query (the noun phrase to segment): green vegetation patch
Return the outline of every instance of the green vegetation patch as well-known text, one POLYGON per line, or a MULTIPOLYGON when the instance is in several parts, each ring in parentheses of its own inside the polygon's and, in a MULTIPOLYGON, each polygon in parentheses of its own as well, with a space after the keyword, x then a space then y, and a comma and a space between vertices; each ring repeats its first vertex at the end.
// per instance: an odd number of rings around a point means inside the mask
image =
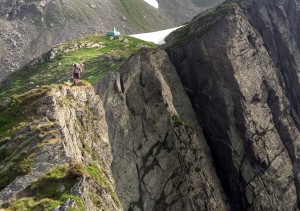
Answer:
POLYGON ((172 121, 174 125, 175 126, 179 126, 184 124, 181 120, 177 115, 173 115, 172 117, 172 121))
POLYGON ((25 197, 23 198, 17 200, 19 201, 15 201, 13 202, 9 205, 4 205, 5 208, 7 208, 7 210, 20 211, 36 211, 45 210, 50 211, 51 209, 56 207, 60 205, 60 202, 58 201, 53 200, 49 199, 46 198, 38 201, 36 201, 34 197, 25 197))
POLYGON ((14 163, 8 169, 4 169, 1 171, 0 172, 0 191, 2 190, 15 179, 19 176, 22 175, 29 173, 31 171, 32 161, 30 158, 26 158, 22 160, 14 163))
MULTIPOLYGON (((89 176, 96 182, 98 186, 105 190, 108 194, 110 194, 115 204, 116 204, 120 209, 121 205, 118 198, 116 194, 113 190, 112 186, 109 181, 103 170, 98 167, 95 163, 93 163, 91 164, 85 168, 85 173, 89 176)), ((95 201, 99 201, 99 198, 97 197, 93 197, 92 200, 95 201)))
MULTIPOLYGON (((18 127, 23 127, 25 123, 23 125, 24 120, 27 121, 31 118, 35 116, 35 110, 36 106, 39 102, 38 100, 42 98, 47 92, 49 90, 47 86, 39 89, 34 89, 29 92, 19 95, 15 94, 10 97, 11 101, 9 105, 5 108, 0 111, 0 141, 7 137, 12 137, 15 133, 18 127)), ((1 96, 0 99, 1 101, 1 96)))
POLYGON ((29 158, 24 158, 24 159, 12 166, 11 170, 16 174, 19 175, 24 175, 30 172, 31 170, 31 168, 33 160, 29 158))
POLYGON ((9 184, 17 177, 11 169, 7 169, 9 170, 2 170, 0 173, 0 191, 1 191, 9 184))
POLYGON ((6 159, 6 157, 8 153, 7 154, 7 149, 5 147, 1 147, 3 148, 0 148, 0 160, 3 160, 5 157, 6 159))
POLYGON ((2 167, 0 169, 0 191, 20 175, 24 175, 30 172, 33 161, 33 156, 39 144, 46 144, 55 138, 57 139, 59 135, 58 131, 54 129, 57 126, 51 122, 42 122, 35 120, 36 116, 36 109, 42 97, 46 95, 49 90, 49 87, 42 87, 44 88, 34 89, 24 94, 11 96, 11 103, 0 111, 0 163, 2 167))
POLYGON ((4 146, 0 148, 0 162, 3 166, 3 167, 0 171, 0 191, 2 190, 15 179, 19 176, 24 175, 30 172, 32 168, 33 161, 31 157, 30 156, 32 152, 28 151, 27 149, 28 145, 30 142, 30 140, 25 141, 21 140, 17 140, 17 141, 12 143, 8 146, 4 146))
POLYGON ((78 209, 76 210, 85 210, 83 202, 81 198, 70 194, 71 189, 75 184, 77 180, 69 177, 68 178, 67 173, 69 168, 67 164, 65 164, 51 170, 47 173, 41 178, 33 182, 31 186, 26 189, 19 198, 15 199, 12 203, 4 205, 9 210, 51 210, 56 207, 63 203, 65 200, 70 199, 75 201, 78 209), (24 198, 22 195, 25 195, 24 198))
POLYGON ((105 203, 102 198, 98 195, 92 192, 89 192, 89 197, 94 205, 94 206, 99 207, 105 207, 105 203))
POLYGON ((37 87, 38 86, 63 83, 67 81, 72 81, 72 76, 71 74, 74 63, 80 63, 83 70, 81 78, 93 84, 109 73, 118 69, 131 54, 138 51, 144 44, 151 48, 157 45, 127 36, 122 36, 122 38, 111 40, 108 36, 91 35, 89 36, 80 38, 64 44, 58 45, 40 57, 32 61, 27 65, 18 70, 7 77, 3 84, 0 85, 0 97, 9 96, 13 94, 19 94, 37 87))
POLYGON ((31 171, 32 159, 30 159, 30 155, 34 152, 28 150, 29 144, 33 141, 33 136, 30 137, 28 131, 29 129, 28 122, 31 122, 35 115, 35 108, 38 101, 44 95, 49 90, 42 88, 37 90, 36 89, 21 95, 14 95, 11 97, 11 101, 9 105, 0 111, 0 163, 4 166, 0 171, 0 191, 4 188, 18 176, 26 174, 31 171))
POLYGON ((71 163, 67 172, 67 176, 72 179, 78 179, 83 178, 84 174, 85 174, 84 172, 84 168, 82 164, 78 163, 74 162, 76 163, 71 163))
POLYGON ((63 194, 68 194, 70 190, 74 185, 77 181, 72 178, 67 177, 68 165, 62 165, 58 167, 51 170, 39 180, 33 182, 30 188, 30 191, 35 194, 33 195, 38 199, 49 198, 57 200, 60 200, 63 194))

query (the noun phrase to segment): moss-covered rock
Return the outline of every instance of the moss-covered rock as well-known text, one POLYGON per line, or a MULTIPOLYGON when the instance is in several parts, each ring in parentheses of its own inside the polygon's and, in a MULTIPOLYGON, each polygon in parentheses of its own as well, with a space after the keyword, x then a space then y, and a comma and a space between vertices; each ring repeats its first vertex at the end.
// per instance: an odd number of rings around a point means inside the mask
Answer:
MULTIPOLYGON (((100 197, 105 202, 104 206, 112 210, 120 210, 120 204, 115 192, 109 167, 112 159, 106 131, 104 115, 99 97, 95 95, 93 88, 87 81, 78 86, 61 85, 54 85, 35 89, 20 95, 14 95, 10 104, 2 112, 1 118, 7 122, 0 125, 0 141, 0 207, 15 210, 47 210, 67 208, 72 208, 79 210, 93 210, 95 206, 89 196, 90 192, 94 194, 93 199, 100 197), (93 160, 94 165, 98 166, 97 171, 86 171, 84 166, 89 164, 93 160), (102 172, 102 175, 96 175, 91 172, 102 172)), ((93 167, 85 167, 91 169, 93 167)))

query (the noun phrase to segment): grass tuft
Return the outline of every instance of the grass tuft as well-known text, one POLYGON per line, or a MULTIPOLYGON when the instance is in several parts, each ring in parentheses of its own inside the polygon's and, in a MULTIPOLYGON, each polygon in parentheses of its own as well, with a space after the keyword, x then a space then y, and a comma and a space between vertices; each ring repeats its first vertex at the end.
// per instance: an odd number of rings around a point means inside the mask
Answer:
POLYGON ((70 191, 76 182, 76 180, 67 177, 68 164, 65 164, 51 170, 47 173, 41 178, 32 182, 32 185, 26 189, 27 195, 26 197, 17 198, 9 204, 7 204, 3 207, 9 210, 45 210, 49 211, 62 204, 65 200, 70 199, 75 201, 77 206, 75 210, 85 210, 83 201, 80 197, 76 196, 70 194, 70 191))
POLYGON ((67 173, 67 177, 68 177, 72 179, 79 179, 84 177, 84 168, 82 164, 78 163, 71 163, 69 166, 67 173))
POLYGON ((15 164, 12 168, 13 172, 18 175, 24 175, 30 172, 31 171, 32 163, 33 162, 32 159, 28 158, 26 158, 21 161, 15 164))
POLYGON ((113 191, 112 186, 108 180, 108 179, 105 174, 96 164, 93 163, 91 164, 85 168, 85 173, 89 176, 102 188, 108 193, 110 194, 113 200, 118 207, 121 207, 121 205, 117 196, 115 192, 113 191))

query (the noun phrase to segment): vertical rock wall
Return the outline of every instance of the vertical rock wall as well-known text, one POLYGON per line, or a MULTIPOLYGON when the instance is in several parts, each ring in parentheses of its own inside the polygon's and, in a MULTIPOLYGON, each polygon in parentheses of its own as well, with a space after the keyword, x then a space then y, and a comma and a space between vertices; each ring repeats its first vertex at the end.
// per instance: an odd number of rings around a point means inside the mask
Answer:
MULTIPOLYGON (((281 53, 286 52, 281 50, 270 52, 261 35, 248 20, 243 11, 238 5, 228 3, 220 7, 211 14, 196 18, 186 28, 185 35, 190 41, 176 42, 176 34, 168 41, 176 43, 172 46, 169 42, 168 53, 190 98, 215 160, 217 170, 227 196, 233 210, 293 210, 297 207, 298 173, 297 155, 300 138, 295 110, 287 86, 295 86, 293 81, 299 86, 294 74, 286 73, 284 83, 280 74, 281 70, 271 55, 277 54, 279 63, 281 53)), ((260 7, 253 10, 253 20, 257 17, 257 10, 264 9, 260 7)), ((282 18, 275 10, 269 9, 268 13, 275 14, 282 18)), ((276 42, 276 39, 270 38, 269 42, 276 42)), ((295 56, 299 53, 293 50, 295 56)), ((289 44, 284 46, 289 49, 289 44)), ((284 32, 280 35, 285 36, 284 32)))
POLYGON ((118 73, 111 74, 96 86, 96 93, 100 95, 106 111, 106 117, 113 156, 112 171, 116 184, 116 190, 124 210, 226 210, 227 206, 223 192, 212 163, 210 152, 196 119, 190 103, 172 65, 164 51, 150 51, 143 48, 138 54, 131 57, 123 66, 118 73))
MULTIPOLYGON (((241 5, 247 17, 252 25, 257 29, 261 36, 273 62, 277 69, 277 76, 281 79, 280 84, 290 104, 286 111, 293 120, 299 132, 300 129, 300 112, 299 108, 300 98, 300 77, 299 73, 300 63, 300 53, 299 49, 300 45, 299 34, 299 24, 300 18, 299 2, 294 0, 288 1, 243 1, 241 5)), ((299 138, 289 135, 287 131, 283 128, 281 123, 277 123, 277 127, 281 132, 281 136, 287 148, 294 167, 293 170, 297 179, 295 179, 297 186, 298 202, 300 198, 299 165, 299 138)))

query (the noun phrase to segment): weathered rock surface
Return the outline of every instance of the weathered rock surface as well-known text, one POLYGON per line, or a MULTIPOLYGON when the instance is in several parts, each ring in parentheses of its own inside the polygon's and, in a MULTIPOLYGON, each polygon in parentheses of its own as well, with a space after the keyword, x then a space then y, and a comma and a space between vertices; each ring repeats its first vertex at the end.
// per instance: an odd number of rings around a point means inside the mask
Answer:
POLYGON ((291 115, 297 125, 298 129, 300 128, 299 109, 300 98, 299 97, 300 86, 299 81, 300 56, 299 49, 300 45, 299 22, 299 18, 300 12, 299 7, 300 5, 298 1, 292 0, 287 1, 245 1, 241 3, 241 6, 245 12, 246 16, 250 22, 257 30, 260 34, 264 42, 264 44, 274 63, 279 72, 278 73, 282 79, 281 85, 285 91, 291 105, 291 115))
POLYGON ((113 156, 112 171, 116 184, 116 191, 124 210, 226 210, 228 206, 212 163, 210 152, 191 106, 173 66, 164 51, 149 51, 143 48, 138 54, 131 57, 121 68, 119 72, 110 75, 96 85, 96 93, 100 95, 106 111, 106 118, 113 156))
MULTIPOLYGON (((31 187, 34 181, 39 179, 44 176, 46 172, 63 164, 81 163, 86 166, 91 165, 97 166, 104 176, 101 182, 97 181, 93 177, 85 176, 75 184, 70 193, 82 199, 86 210, 96 210, 100 209, 121 210, 118 200, 115 196, 114 189, 114 182, 110 172, 110 167, 112 160, 110 143, 108 137, 105 115, 100 97, 95 95, 93 87, 88 87, 72 88, 64 86, 47 88, 46 92, 39 89, 31 91, 32 94, 42 92, 41 97, 33 101, 28 107, 32 107, 35 121, 29 121, 25 124, 21 124, 7 143, 1 146, 1 149, 5 148, 8 151, 13 151, 12 158, 6 157, 7 161, 5 163, 1 162, 0 173, 7 171, 12 171, 17 156, 22 154, 26 158, 32 160, 30 171, 23 175, 19 176, 4 188, 0 193, 0 206, 12 202, 16 200, 20 200, 29 194, 28 191, 31 187), (103 203, 95 203, 90 194, 99 196, 103 203)), ((65 210, 66 207, 75 206, 73 199, 68 199, 56 210, 65 210)), ((27 116, 28 112, 25 108, 22 115, 27 116)), ((62 183, 63 190, 65 184, 62 183)))
POLYGON ((300 139, 299 128, 299 84, 298 71, 299 51, 298 26, 299 18, 298 1, 241 1, 241 7, 234 3, 226 3, 210 13, 196 17, 187 27, 169 37, 169 43, 166 47, 172 61, 190 98, 213 155, 217 171, 232 210, 294 210, 299 207, 299 161, 298 156, 300 139))

